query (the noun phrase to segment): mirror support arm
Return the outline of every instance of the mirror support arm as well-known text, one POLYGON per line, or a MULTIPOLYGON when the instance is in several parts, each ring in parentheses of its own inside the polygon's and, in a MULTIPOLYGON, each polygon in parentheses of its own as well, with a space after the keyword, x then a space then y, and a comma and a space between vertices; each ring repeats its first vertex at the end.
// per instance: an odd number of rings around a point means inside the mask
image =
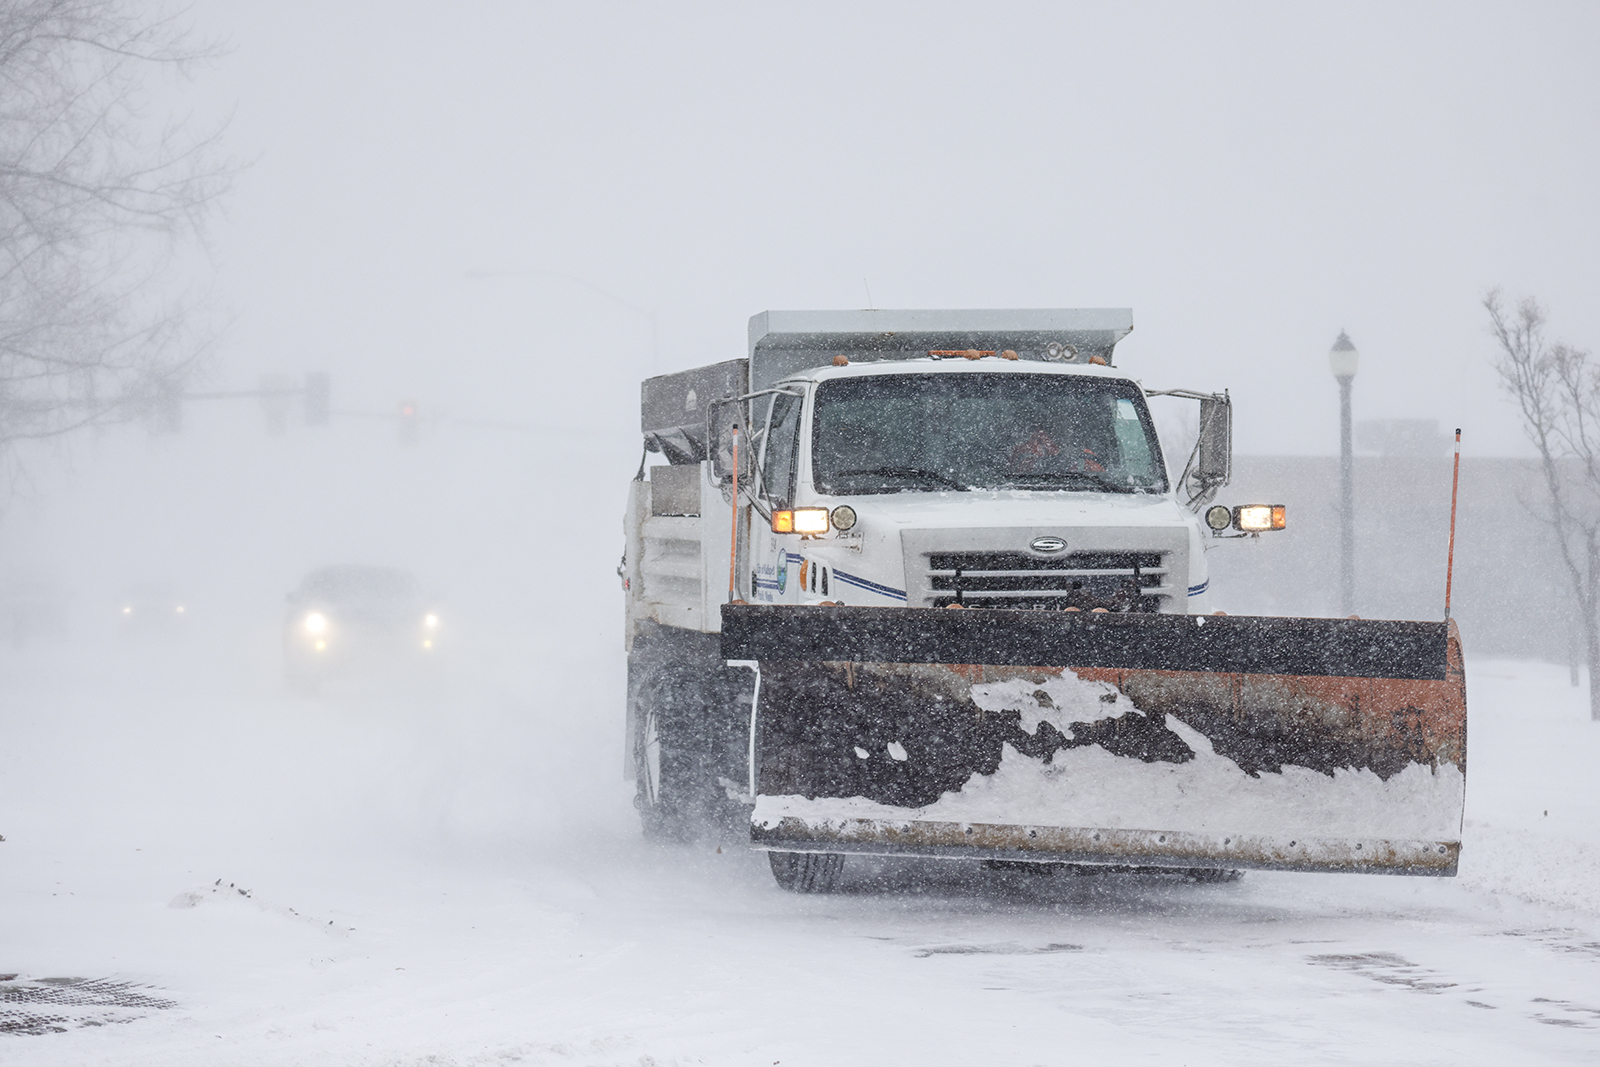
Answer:
POLYGON ((1208 393, 1183 389, 1167 390, 1146 390, 1146 396, 1168 396, 1199 401, 1201 410, 1199 432, 1178 484, 1187 495, 1186 506, 1197 512, 1213 500, 1218 490, 1231 481, 1231 398, 1227 391, 1220 393, 1208 393))

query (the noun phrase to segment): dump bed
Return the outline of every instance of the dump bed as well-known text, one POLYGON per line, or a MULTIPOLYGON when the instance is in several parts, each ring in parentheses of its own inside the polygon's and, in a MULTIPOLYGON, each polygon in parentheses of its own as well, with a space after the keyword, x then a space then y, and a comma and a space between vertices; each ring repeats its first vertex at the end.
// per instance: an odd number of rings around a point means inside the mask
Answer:
POLYGON ((1130 309, 987 309, 955 310, 765 311, 750 318, 748 357, 647 379, 641 389, 641 427, 646 449, 664 454, 672 465, 698 462, 708 457, 707 414, 711 401, 766 389, 796 373, 827 364, 841 354, 853 362, 925 359, 931 352, 1014 351, 1020 360, 1065 363, 1112 362, 1114 346, 1133 329, 1130 309))
POLYGON ((1097 357, 1110 365, 1115 344, 1133 330, 1131 309, 984 309, 956 310, 768 311, 752 316, 749 326, 750 388, 764 389, 802 370, 829 363, 836 354, 855 362, 926 358, 931 351, 1015 351, 1020 359, 1084 364, 1097 357))

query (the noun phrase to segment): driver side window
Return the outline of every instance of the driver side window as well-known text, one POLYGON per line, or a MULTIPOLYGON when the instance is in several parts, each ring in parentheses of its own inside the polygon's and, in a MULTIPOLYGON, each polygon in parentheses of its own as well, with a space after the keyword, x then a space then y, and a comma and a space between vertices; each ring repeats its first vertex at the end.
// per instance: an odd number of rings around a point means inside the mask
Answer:
POLYGON ((777 507, 789 507, 793 505, 796 470, 796 456, 802 397, 779 393, 775 398, 771 409, 763 459, 762 478, 767 498, 777 507))

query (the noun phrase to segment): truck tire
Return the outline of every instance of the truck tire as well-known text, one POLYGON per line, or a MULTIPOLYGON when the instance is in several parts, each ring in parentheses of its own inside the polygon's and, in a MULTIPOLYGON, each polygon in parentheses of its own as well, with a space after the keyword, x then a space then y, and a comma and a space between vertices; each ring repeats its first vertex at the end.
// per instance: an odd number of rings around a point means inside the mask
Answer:
POLYGON ((636 777, 635 805, 640 814, 642 832, 648 839, 664 841, 689 841, 719 834, 725 821, 721 810, 727 803, 713 780, 708 784, 703 762, 693 744, 692 720, 686 722, 681 705, 665 700, 647 702, 636 711, 635 763, 636 777))
POLYGON ((845 855, 837 853, 803 853, 779 851, 768 851, 769 862, 775 880, 782 889, 799 893, 829 893, 835 889, 844 866, 845 855))
POLYGON ((644 831, 647 837, 656 838, 670 836, 667 815, 662 796, 659 715, 656 708, 646 707, 636 712, 638 725, 634 746, 634 759, 636 775, 635 805, 640 812, 644 831))
POLYGON ((748 808, 730 795, 727 783, 746 782, 749 710, 753 687, 749 671, 727 668, 720 659, 716 636, 655 626, 637 638, 629 659, 629 697, 633 724, 632 753, 636 785, 635 801, 646 837, 661 840, 685 840, 748 833, 748 808))

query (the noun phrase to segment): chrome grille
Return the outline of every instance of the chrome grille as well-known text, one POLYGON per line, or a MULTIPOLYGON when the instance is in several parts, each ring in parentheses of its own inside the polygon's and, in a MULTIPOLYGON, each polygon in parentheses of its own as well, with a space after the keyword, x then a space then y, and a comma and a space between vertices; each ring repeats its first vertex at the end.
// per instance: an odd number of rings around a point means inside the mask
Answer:
POLYGON ((1080 551, 1050 558, 1018 552, 937 551, 927 554, 927 578, 933 606, 942 608, 956 603, 971 607, 1093 610, 1097 608, 1118 612, 1159 612, 1168 571, 1162 553, 1151 551, 1080 551))

